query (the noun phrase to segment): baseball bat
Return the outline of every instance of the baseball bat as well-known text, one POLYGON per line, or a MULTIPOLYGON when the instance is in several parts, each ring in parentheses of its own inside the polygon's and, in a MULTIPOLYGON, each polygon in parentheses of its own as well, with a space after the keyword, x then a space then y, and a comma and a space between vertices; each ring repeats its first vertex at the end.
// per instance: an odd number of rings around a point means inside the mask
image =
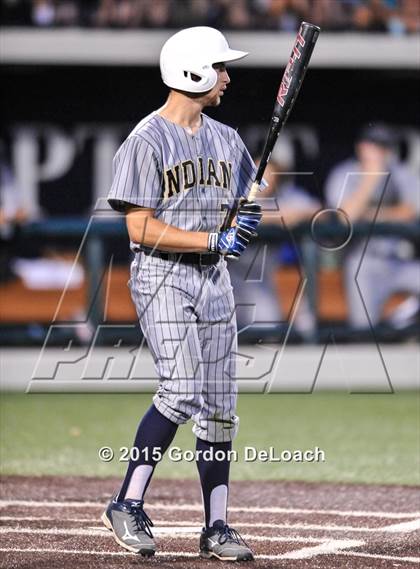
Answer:
POLYGON ((313 24, 302 22, 299 30, 288 62, 283 75, 277 95, 276 101, 262 155, 258 169, 248 197, 248 201, 255 201, 264 172, 279 134, 286 122, 296 100, 304 78, 314 47, 320 32, 320 28, 313 24))

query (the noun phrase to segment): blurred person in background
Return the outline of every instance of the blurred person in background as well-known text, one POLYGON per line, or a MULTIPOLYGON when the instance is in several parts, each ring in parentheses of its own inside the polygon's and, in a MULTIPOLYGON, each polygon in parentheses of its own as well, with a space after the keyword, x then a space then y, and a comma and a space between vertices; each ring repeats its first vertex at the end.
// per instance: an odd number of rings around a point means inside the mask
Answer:
POLYGON ((420 3, 416 0, 401 0, 401 9, 397 16, 399 15, 403 25, 403 31, 407 33, 418 33, 420 30, 420 3))
MULTIPOLYGON (((367 221, 372 222, 414 223, 420 213, 420 179, 399 161, 394 150, 395 141, 392 132, 384 125, 378 124, 363 128, 356 142, 355 157, 336 165, 327 178, 325 198, 329 206, 343 209, 352 223, 367 221)), ((395 293, 404 292, 411 295, 390 321, 404 327, 418 311, 420 292, 420 261, 416 259, 414 247, 407 241, 397 237, 371 236, 365 249, 367 237, 354 238, 344 250, 344 276, 348 309, 348 318, 351 325, 358 328, 368 327, 368 321, 373 325, 380 323, 385 302, 395 293)))
POLYGON ((219 1, 225 10, 225 18, 224 27, 236 29, 241 29, 252 28, 252 19, 250 7, 248 4, 247 0, 237 0, 233 2, 226 0, 219 1))
MULTIPOLYGON (((296 251, 290 243, 274 244, 257 242, 249 245, 246 255, 229 265, 234 291, 238 329, 243 329, 256 323, 259 327, 278 325, 285 322, 290 315, 284 314, 280 304, 275 282, 275 273, 281 267, 287 265, 298 265, 299 261, 296 251)), ((259 201, 263 211, 262 223, 269 225, 279 225, 289 229, 301 222, 310 219, 320 207, 320 203, 294 182, 292 171, 294 167, 293 150, 291 143, 284 139, 279 139, 272 153, 264 175, 268 185, 259 201)), ((297 296, 294 301, 299 302, 293 328, 303 336, 313 330, 315 323, 314 315, 310 311, 307 299, 304 294, 299 300, 297 296)))
POLYGON ((97 5, 96 9, 93 13, 92 22, 95 26, 102 27, 107 27, 126 28, 139 26, 143 26, 146 15, 147 6, 144 1, 126 0, 100 0, 97 5))
POLYGON ((180 0, 173 0, 172 7, 172 20, 174 23, 178 22, 181 27, 187 23, 197 25, 211 25, 216 27, 232 29, 254 29, 257 27, 255 2, 251 0, 236 0, 233 2, 230 0, 192 0, 188 1, 180 0))
POLYGON ((389 15, 389 8, 383 0, 371 0, 367 1, 351 2, 354 4, 351 22, 354 31, 360 31, 381 32, 386 31, 386 22, 389 15))
POLYGON ((312 3, 310 15, 310 21, 314 22, 324 30, 340 31, 349 27, 349 22, 348 5, 347 8, 345 2, 331 2, 331 0, 318 0, 312 3))
POLYGON ((172 22, 175 27, 193 26, 202 25, 209 25, 209 22, 214 22, 210 19, 209 14, 212 8, 211 0, 196 0, 192 2, 186 2, 183 0, 173 0, 172 5, 172 22))
POLYGON ((32 21, 35 26, 43 27, 47 27, 55 25, 55 3, 51 0, 32 0, 32 11, 31 15, 32 21))
POLYGON ((56 4, 55 19, 56 25, 64 27, 69 26, 76 26, 80 24, 81 18, 79 6, 79 3, 74 0, 62 0, 56 4))
POLYGON ((310 17, 311 5, 309 0, 259 0, 258 3, 264 7, 267 15, 267 22, 271 27, 285 31, 294 31, 298 29, 301 21, 304 20, 312 21, 310 17))

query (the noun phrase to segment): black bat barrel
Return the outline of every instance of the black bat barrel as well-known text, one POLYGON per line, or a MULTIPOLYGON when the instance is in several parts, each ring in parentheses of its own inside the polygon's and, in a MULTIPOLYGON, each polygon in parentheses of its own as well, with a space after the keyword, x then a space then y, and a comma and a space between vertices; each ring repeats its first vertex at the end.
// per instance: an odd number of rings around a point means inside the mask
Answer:
POLYGON ((319 27, 310 23, 302 22, 299 30, 279 88, 269 130, 260 162, 255 181, 260 184, 272 150, 275 144, 280 131, 286 122, 295 102, 304 78, 314 47, 319 35, 320 31, 319 27))

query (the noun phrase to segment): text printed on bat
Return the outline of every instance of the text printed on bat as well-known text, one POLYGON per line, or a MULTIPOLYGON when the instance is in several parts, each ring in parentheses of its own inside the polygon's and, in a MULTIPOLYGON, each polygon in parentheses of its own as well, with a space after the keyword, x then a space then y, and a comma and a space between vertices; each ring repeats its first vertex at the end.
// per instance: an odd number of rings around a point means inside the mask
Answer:
POLYGON ((287 94, 289 90, 291 82, 293 78, 293 68, 295 61, 301 57, 301 53, 299 50, 299 45, 303 48, 306 42, 300 33, 298 33, 295 45, 294 45, 291 56, 286 67, 284 75, 278 91, 277 100, 279 104, 283 107, 285 103, 285 99, 284 98, 287 94))

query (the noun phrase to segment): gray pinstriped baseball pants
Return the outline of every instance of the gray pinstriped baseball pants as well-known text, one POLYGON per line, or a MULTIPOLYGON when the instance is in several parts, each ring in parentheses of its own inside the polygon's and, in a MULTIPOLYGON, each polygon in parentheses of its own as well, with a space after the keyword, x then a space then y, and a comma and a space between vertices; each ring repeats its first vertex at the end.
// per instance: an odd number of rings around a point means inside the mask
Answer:
POLYGON ((235 360, 237 348, 237 331, 233 293, 225 260, 221 259, 216 266, 202 267, 173 262, 139 252, 135 256, 131 266, 130 290, 142 330, 154 359, 156 371, 160 379, 158 390, 153 399, 156 408, 167 418, 177 424, 186 423, 190 418, 194 421, 193 432, 201 439, 211 442, 226 442, 233 439, 238 429, 239 419, 235 414, 237 394, 237 387, 235 379, 235 360))

